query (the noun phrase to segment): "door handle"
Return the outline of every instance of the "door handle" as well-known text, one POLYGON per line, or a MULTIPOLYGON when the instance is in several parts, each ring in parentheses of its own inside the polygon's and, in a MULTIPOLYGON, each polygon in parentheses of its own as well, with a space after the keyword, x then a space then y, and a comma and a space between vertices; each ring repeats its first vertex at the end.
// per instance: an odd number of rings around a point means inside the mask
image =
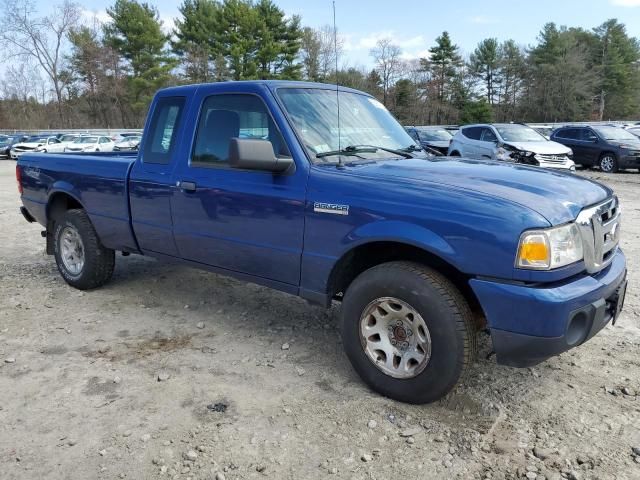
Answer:
POLYGON ((176 187, 186 192, 195 192, 197 187, 195 182, 183 181, 177 181, 176 183, 176 187))

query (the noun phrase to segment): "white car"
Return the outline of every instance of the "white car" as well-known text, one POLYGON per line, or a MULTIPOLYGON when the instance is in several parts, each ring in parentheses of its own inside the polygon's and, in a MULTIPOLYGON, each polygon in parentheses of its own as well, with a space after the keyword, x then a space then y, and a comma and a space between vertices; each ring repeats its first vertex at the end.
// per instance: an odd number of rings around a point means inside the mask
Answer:
POLYGON ((548 140, 532 128, 521 124, 477 124, 462 127, 452 140, 448 151, 448 155, 477 159, 489 159, 538 166, 548 168, 575 171, 575 164, 572 159, 573 153, 571 149, 559 143, 548 140))
POLYGON ((41 151, 46 152, 64 152, 66 147, 67 147, 82 135, 78 134, 65 134, 59 137, 58 136, 59 143, 46 148, 41 148, 40 152, 41 151))
POLYGON ((66 146, 64 150, 66 152, 112 152, 115 144, 111 138, 107 136, 93 135, 88 135, 84 136, 81 136, 77 138, 71 143, 66 146))
POLYGON ((640 137, 640 125, 636 125, 627 128, 627 131, 633 134, 638 137, 640 137))
POLYGON ((60 142, 55 136, 43 136, 37 135, 28 138, 23 142, 13 145, 10 152, 10 157, 13 159, 18 159, 24 152, 43 151, 47 151, 51 148, 55 148, 60 142))

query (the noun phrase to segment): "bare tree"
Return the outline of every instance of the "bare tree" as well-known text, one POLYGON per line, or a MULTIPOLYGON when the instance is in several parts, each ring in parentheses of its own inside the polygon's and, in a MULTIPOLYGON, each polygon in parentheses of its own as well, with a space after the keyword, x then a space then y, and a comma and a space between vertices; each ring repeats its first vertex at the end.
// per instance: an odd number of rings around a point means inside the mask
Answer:
POLYGON ((63 103, 63 94, 64 84, 62 76, 64 58, 63 49, 69 30, 78 24, 81 12, 80 7, 76 4, 66 0, 61 4, 53 7, 53 11, 49 16, 39 17, 37 6, 33 0, 3 0, 3 28, 0 32, 0 45, 5 49, 8 57, 15 57, 32 58, 38 63, 52 84, 55 95, 60 120, 64 122, 63 103))
POLYGON ((339 58, 343 50, 344 39, 338 34, 334 42, 334 28, 328 25, 326 25, 319 29, 315 29, 310 27, 305 27, 303 31, 301 43, 300 55, 303 66, 305 77, 310 80, 317 81, 321 81, 325 80, 334 72, 336 63, 336 56, 339 58))
POLYGON ((379 39, 374 48, 370 50, 370 55, 373 57, 376 64, 376 69, 382 79, 383 97, 383 104, 388 107, 388 97, 389 91, 401 71, 402 64, 401 59, 401 50, 399 46, 393 44, 390 38, 379 39))

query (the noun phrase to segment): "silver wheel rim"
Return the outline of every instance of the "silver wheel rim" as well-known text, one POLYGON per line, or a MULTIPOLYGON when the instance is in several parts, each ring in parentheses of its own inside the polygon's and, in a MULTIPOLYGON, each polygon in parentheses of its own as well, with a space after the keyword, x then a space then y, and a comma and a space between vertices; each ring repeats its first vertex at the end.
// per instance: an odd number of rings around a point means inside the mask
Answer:
POLYGON ((380 370, 387 375, 399 379, 407 379, 415 377, 422 372, 429 362, 431 354, 431 340, 429 330, 422 316, 412 307, 402 300, 392 297, 385 297, 374 300, 366 306, 360 319, 360 335, 362 347, 370 361, 380 370))
POLYGON ((614 160, 610 155, 603 157, 601 161, 601 169, 606 172, 608 172, 612 170, 614 165, 614 160))
POLYGON ((65 269, 70 273, 75 276, 79 275, 82 271, 84 264, 84 248, 82 240, 77 230, 70 226, 65 226, 62 231, 59 238, 60 244, 60 255, 65 269))

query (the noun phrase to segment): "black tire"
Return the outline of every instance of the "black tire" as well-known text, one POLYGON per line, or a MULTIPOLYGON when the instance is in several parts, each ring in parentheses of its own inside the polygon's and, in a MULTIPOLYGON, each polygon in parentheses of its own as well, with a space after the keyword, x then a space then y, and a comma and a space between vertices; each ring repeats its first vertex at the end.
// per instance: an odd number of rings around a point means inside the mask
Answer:
POLYGON ((607 173, 615 173, 619 171, 619 167, 617 158, 615 154, 610 152, 604 152, 600 157, 598 163, 598 167, 599 165, 601 171, 607 173))
POLYGON ((54 255, 59 272, 68 284, 80 290, 85 290, 100 287, 109 281, 113 273, 115 265, 115 251, 107 248, 102 245, 88 216, 84 210, 72 209, 65 212, 54 224, 54 255), (82 252, 84 263, 79 272, 72 272, 65 264, 62 257, 62 244, 61 235, 69 230, 77 232, 82 242, 82 252))
POLYGON ((461 157, 460 153, 458 151, 454 151, 449 155, 452 157, 461 157))
POLYGON ((477 331, 472 320, 472 314, 468 304, 462 295, 452 283, 440 273, 421 264, 410 262, 389 262, 369 269, 357 277, 348 288, 342 303, 342 338, 345 351, 357 373, 373 390, 387 397, 404 402, 418 404, 429 403, 440 399, 453 389, 472 365, 477 351, 477 331), (360 333, 360 321, 365 310, 373 301, 383 297, 394 297, 404 302, 417 311, 427 325, 431 339, 431 356, 423 370, 411 378, 395 378, 385 373, 374 364, 365 351, 360 333))

